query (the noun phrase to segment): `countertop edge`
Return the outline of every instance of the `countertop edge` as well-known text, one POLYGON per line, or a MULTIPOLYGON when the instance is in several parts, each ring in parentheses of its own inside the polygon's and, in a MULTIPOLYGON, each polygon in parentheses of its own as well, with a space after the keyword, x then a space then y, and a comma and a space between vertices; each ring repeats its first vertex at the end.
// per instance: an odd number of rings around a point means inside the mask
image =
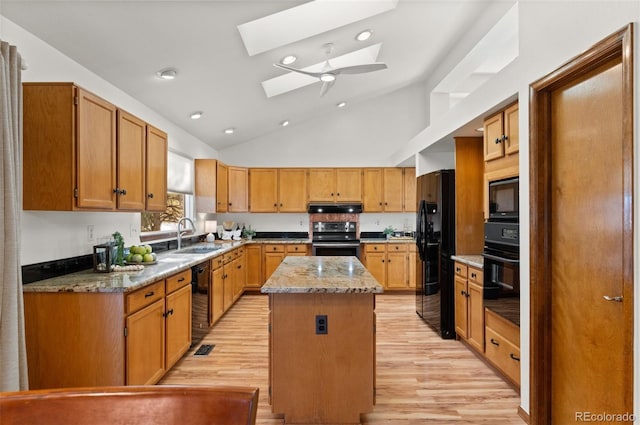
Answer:
POLYGON ((460 262, 470 266, 482 269, 484 266, 484 258, 480 255, 452 255, 451 258, 452 260, 460 262))

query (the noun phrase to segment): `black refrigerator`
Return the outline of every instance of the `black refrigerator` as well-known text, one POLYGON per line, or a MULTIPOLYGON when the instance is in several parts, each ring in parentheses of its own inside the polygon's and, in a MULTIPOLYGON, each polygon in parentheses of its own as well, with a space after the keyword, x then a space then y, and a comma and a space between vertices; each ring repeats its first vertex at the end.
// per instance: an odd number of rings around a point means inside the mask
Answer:
POLYGON ((455 253, 455 170, 441 170, 417 177, 417 207, 416 242, 420 261, 418 265, 416 288, 416 313, 445 340, 455 338, 454 287, 454 269, 452 257, 455 253))

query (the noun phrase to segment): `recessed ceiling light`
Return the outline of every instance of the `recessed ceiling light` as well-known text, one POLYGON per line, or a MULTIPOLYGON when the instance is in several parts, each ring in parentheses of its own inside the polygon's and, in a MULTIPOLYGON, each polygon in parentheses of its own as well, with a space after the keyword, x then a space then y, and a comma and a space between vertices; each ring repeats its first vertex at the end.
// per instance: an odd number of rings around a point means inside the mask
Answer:
POLYGON ((372 34, 372 31, 369 29, 365 30, 364 30, 357 34, 355 38, 359 41, 364 41, 370 38, 372 34))
POLYGON ((289 121, 287 120, 285 120, 281 122, 280 125, 284 127, 288 126, 289 125, 289 121))
POLYGON ((484 128, 482 127, 478 127, 480 128, 476 128, 475 131, 478 132, 484 132, 484 128))
POLYGON ((233 134, 235 132, 235 128, 231 127, 230 128, 226 128, 224 131, 225 134, 233 134))
POLYGON ((342 101, 338 103, 335 105, 339 108, 343 108, 342 107, 346 106, 346 102, 342 101))
POLYGON ((325 73, 320 75, 320 80, 324 82, 331 82, 335 81, 336 77, 334 74, 329 73, 325 73))
POLYGON ((176 78, 177 74, 177 70, 173 68, 167 68, 157 72, 156 75, 160 78, 166 80, 172 80, 176 78))
POLYGON ((202 111, 196 111, 190 114, 190 118, 193 120, 196 120, 202 117, 203 113, 202 111))
POLYGON ((288 55, 284 57, 283 57, 280 62, 281 64, 288 65, 294 63, 297 59, 298 58, 294 55, 288 55))

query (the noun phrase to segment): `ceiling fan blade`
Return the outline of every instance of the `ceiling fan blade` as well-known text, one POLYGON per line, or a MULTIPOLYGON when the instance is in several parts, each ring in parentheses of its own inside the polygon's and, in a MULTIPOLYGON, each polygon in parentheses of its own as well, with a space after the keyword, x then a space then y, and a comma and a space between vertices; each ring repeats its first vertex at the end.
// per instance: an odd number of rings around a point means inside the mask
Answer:
POLYGON ((321 87, 320 96, 321 97, 325 95, 334 84, 335 83, 335 79, 334 81, 328 82, 323 82, 321 87))
POLYGON ((337 74, 357 74, 371 72, 386 69, 387 65, 381 62, 374 63, 366 64, 359 65, 349 66, 333 69, 332 73, 337 74))
POLYGON ((295 72, 306 75, 316 78, 320 78, 320 77, 322 73, 315 72, 311 72, 299 69, 294 68, 284 65, 277 63, 272 64, 276 67, 290 71, 295 72))

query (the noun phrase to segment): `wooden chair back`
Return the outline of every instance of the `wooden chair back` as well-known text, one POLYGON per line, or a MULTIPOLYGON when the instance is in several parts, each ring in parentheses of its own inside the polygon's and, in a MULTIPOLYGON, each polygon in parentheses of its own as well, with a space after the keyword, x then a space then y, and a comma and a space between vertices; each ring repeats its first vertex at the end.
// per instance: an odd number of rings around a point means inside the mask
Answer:
POLYGON ((83 388, 26 391, 0 393, 0 424, 31 424, 54 425, 86 424, 99 425, 136 424, 171 425, 175 424, 194 425, 255 425, 259 390, 255 388, 181 386, 123 386, 117 387, 83 388))

